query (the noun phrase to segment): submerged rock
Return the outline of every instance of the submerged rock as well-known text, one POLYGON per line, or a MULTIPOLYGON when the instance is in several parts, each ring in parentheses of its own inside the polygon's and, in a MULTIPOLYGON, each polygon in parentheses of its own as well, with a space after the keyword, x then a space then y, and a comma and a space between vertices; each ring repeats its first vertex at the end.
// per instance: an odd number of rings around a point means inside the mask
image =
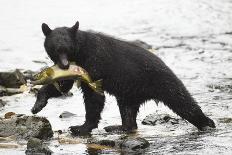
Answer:
POLYGON ((11 72, 0 72, 0 85, 1 85, 7 88, 19 88, 21 85, 26 84, 25 78, 24 77, 22 73, 17 69, 15 71, 11 72))
POLYGON ((42 117, 31 116, 21 115, 17 114, 19 115, 14 115, 12 116, 8 119, 1 118, 0 121, 0 136, 5 137, 11 136, 13 135, 17 137, 17 139, 23 138, 21 139, 27 139, 31 137, 35 137, 41 139, 47 139, 52 137, 53 136, 53 132, 51 126, 51 125, 47 119, 42 117))
POLYGON ((113 147, 116 145, 116 142, 112 140, 101 140, 96 143, 100 145, 113 147))
POLYGON ((207 85, 207 87, 211 89, 209 89, 210 92, 214 92, 216 90, 223 92, 232 92, 232 85, 228 84, 210 84, 212 85, 207 85))
POLYGON ((65 111, 61 113, 59 117, 60 118, 67 118, 77 115, 72 113, 70 113, 72 112, 65 111))
POLYGON ((4 107, 6 104, 6 102, 1 99, 0 100, 0 108, 4 107))
POLYGON ((12 149, 21 147, 21 146, 15 143, 0 143, 0 148, 7 149, 12 149))
POLYGON ((160 114, 162 115, 155 114, 151 114, 147 116, 143 119, 142 124, 145 125, 154 125, 166 123, 171 123, 172 125, 175 124, 179 124, 179 119, 173 118, 170 116, 166 114, 160 114))
POLYGON ((226 118, 220 118, 219 121, 221 123, 232 123, 232 118, 224 117, 226 118))
POLYGON ((124 153, 125 150, 126 152, 135 151, 141 151, 146 148, 149 147, 150 144, 149 143, 146 139, 139 137, 128 137, 122 141, 120 145, 120 147, 124 153))
POLYGON ((43 141, 37 138, 30 138, 28 141, 27 146, 26 155, 51 155, 52 153, 52 151, 42 142, 43 141))
POLYGON ((33 77, 36 73, 36 72, 29 70, 25 70, 27 71, 23 71, 24 78, 27 79, 33 80, 35 78, 33 77))
POLYGON ((22 93, 25 91, 19 88, 6 88, 2 86, 0 86, 0 97, 3 96, 9 96, 17 94, 22 93))

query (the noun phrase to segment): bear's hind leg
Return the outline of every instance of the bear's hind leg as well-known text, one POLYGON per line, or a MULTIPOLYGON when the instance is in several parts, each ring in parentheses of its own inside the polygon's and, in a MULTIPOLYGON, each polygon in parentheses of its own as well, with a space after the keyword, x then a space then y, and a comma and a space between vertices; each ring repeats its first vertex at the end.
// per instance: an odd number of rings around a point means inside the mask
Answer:
POLYGON ((86 115, 85 116, 86 120, 84 124, 80 126, 72 126, 70 127, 70 131, 75 135, 89 135, 92 130, 93 129, 98 127, 99 120, 101 119, 101 113, 104 107, 105 97, 104 95, 101 95, 93 91, 87 84, 83 83, 81 83, 81 86, 83 94, 85 106, 86 111, 86 115))
POLYGON ((107 132, 129 132, 127 133, 133 132, 136 128, 137 130, 137 125, 136 120, 137 114, 139 110, 140 104, 135 104, 134 102, 130 102, 117 99, 119 100, 117 100, 120 112, 122 123, 122 125, 118 125, 108 126, 104 128, 107 132))
POLYGON ((126 105, 120 104, 119 106, 122 122, 122 129, 125 131, 129 132, 134 130, 137 129, 137 124, 136 122, 137 114, 139 110, 139 105, 126 105))
POLYGON ((213 121, 203 113, 200 107, 196 102, 182 84, 182 87, 179 86, 179 89, 175 89, 177 86, 174 88, 175 87, 172 88, 169 84, 169 89, 165 89, 168 90, 165 94, 160 100, 177 114, 184 119, 185 119, 189 122, 195 126, 200 130, 204 130, 208 128, 208 127, 215 128, 215 125, 213 121))

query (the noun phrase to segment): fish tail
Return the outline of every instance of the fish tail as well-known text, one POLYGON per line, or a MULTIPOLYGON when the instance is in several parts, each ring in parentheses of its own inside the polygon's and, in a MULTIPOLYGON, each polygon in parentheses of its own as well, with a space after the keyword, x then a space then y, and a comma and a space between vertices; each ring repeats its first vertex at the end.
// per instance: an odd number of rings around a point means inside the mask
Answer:
POLYGON ((90 87, 96 92, 102 95, 104 95, 104 93, 102 87, 102 79, 95 81, 91 83, 89 83, 90 87))

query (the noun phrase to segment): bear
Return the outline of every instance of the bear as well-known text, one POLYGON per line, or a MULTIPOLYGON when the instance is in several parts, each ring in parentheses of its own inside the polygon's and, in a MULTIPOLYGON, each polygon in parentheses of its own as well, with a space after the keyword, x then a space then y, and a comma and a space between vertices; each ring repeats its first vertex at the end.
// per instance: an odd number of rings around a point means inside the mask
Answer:
MULTIPOLYGON (((42 31, 45 37, 44 47, 50 59, 62 69, 68 69, 70 62, 74 62, 79 66, 83 67, 89 74, 94 81, 102 78, 102 86, 103 90, 111 95, 115 96, 120 113, 122 125, 115 126, 115 130, 131 132, 137 129, 136 119, 140 106, 149 100, 161 101, 175 113, 192 124, 200 130, 204 130, 208 128, 215 128, 215 123, 203 113, 200 107, 188 91, 182 82, 164 62, 157 56, 151 52, 130 42, 115 38, 102 33, 83 31, 79 29, 79 23, 78 21, 71 27, 59 27, 52 30, 47 24, 42 23, 42 31)), ((101 95, 95 92, 84 83, 82 82, 80 87, 83 93, 83 97, 86 111, 84 125, 69 127, 70 131, 75 135, 85 135, 90 134, 93 129, 98 127, 99 120, 101 119, 101 113, 104 107, 105 95, 101 95)), ((38 113, 47 103, 49 98, 61 96, 63 93, 67 93, 72 88, 74 81, 70 80, 62 80, 58 82, 59 90, 52 84, 44 85, 38 92, 35 104, 31 111, 34 114, 38 113)))

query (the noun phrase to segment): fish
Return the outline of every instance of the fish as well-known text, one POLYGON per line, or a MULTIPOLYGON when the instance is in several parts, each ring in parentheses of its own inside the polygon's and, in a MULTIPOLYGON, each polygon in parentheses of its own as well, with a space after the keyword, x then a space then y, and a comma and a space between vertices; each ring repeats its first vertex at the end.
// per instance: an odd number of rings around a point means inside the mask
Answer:
POLYGON ((50 67, 44 69, 40 72, 34 75, 33 79, 30 83, 33 85, 42 85, 54 83, 52 84, 56 85, 54 84, 58 82, 56 81, 62 80, 73 79, 78 81, 76 82, 80 82, 80 81, 85 83, 88 84, 89 87, 96 92, 102 95, 105 93, 103 93, 102 84, 102 79, 95 81, 93 81, 87 71, 83 68, 79 66, 72 64, 70 64, 69 68, 65 70, 59 68, 58 65, 54 65, 50 67))

